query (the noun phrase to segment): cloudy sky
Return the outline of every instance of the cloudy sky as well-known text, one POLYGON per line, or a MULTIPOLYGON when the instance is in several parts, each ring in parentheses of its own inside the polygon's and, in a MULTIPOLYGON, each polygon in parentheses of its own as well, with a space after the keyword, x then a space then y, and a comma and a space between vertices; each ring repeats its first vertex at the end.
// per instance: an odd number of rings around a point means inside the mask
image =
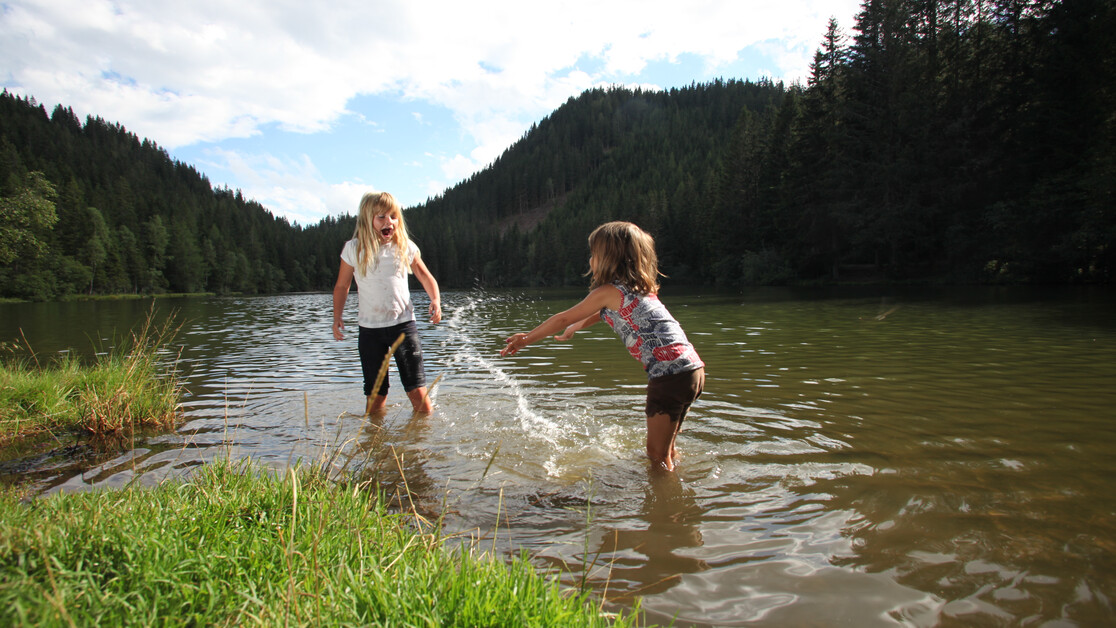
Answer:
POLYGON ((488 165, 529 128, 567 100, 591 87, 617 84, 655 89, 701 83, 719 77, 803 81, 831 16, 848 33, 859 0, 593 0, 509 1, 343 0, 0 0, 0 78, 8 92, 34 97, 49 110, 61 102, 80 116, 97 115, 165 148, 173 158, 195 166, 215 186, 228 185, 294 222, 311 225, 327 214, 353 213, 364 190, 388 190, 406 206, 417 205, 488 165))

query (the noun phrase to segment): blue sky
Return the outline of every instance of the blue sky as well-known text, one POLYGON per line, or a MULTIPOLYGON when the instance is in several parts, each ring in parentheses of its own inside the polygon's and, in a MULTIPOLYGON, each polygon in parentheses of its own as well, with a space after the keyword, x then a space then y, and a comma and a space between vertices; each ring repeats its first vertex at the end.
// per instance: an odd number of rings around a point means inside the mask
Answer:
POLYGON ((856 0, 726 0, 660 1, 558 0, 544 3, 508 1, 334 0, 313 3, 291 0, 0 0, 0 78, 8 92, 34 97, 49 110, 61 102, 82 118, 94 114, 158 143, 176 159, 194 166, 215 185, 237 189, 290 221, 311 225, 324 216, 355 212, 360 197, 366 190, 389 190, 407 207, 419 204, 487 166, 530 127, 569 99, 592 87, 614 85, 661 89, 725 78, 803 81, 831 16, 848 33, 860 4, 856 0))

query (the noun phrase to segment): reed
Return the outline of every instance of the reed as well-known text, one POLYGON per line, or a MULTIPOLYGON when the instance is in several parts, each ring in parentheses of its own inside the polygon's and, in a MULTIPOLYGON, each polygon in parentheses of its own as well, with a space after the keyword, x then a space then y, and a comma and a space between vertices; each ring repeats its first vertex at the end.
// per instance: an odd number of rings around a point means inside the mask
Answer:
POLYGON ((173 325, 173 317, 157 326, 150 313, 144 324, 106 351, 98 351, 92 362, 86 363, 68 354, 43 364, 32 351, 29 356, 16 357, 15 345, 5 345, 10 357, 0 363, 0 446, 17 438, 45 432, 76 431, 97 436, 126 435, 141 427, 165 428, 173 425, 179 419, 181 387, 176 373, 177 357, 169 352, 168 345, 177 330, 173 325))
POLYGON ((413 530, 409 516, 389 514, 383 494, 330 480, 319 469, 299 467, 278 478, 247 462, 223 461, 203 466, 188 480, 168 481, 152 489, 137 488, 53 496, 22 504, 10 490, 0 497, 0 615, 1 625, 235 625, 622 626, 634 625, 637 615, 606 615, 584 594, 562 589, 556 579, 539 574, 523 555, 505 563, 474 548, 447 549, 436 534, 413 530))

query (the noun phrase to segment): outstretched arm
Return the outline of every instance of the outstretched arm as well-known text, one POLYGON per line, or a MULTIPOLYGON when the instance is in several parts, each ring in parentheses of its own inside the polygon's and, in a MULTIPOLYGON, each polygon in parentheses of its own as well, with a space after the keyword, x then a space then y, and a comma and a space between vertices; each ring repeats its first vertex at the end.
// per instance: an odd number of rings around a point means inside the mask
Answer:
POLYGON ((342 318, 344 306, 352 283, 354 272, 354 267, 342 260, 340 263, 338 278, 333 291, 333 322, 332 329, 335 340, 343 340, 343 336, 344 324, 342 318))
POLYGON ((440 292, 439 285, 422 260, 420 256, 415 256, 412 262, 411 267, 412 271, 421 284, 428 295, 430 300, 429 313, 431 322, 435 324, 439 323, 442 317, 442 313, 440 301, 440 292))
POLYGON ((553 337, 557 340, 565 341, 571 339, 577 331, 588 328, 601 320, 599 313, 595 313, 582 320, 569 325, 562 333, 553 337))
POLYGON ((514 355, 521 349, 548 336, 561 333, 559 337, 567 335, 572 336, 571 327, 576 331, 590 324, 589 319, 597 315, 601 308, 619 309, 621 300, 620 292, 614 286, 602 286, 589 293, 581 302, 569 309, 552 316, 529 333, 518 333, 506 339, 506 346, 501 352, 501 356, 514 355))

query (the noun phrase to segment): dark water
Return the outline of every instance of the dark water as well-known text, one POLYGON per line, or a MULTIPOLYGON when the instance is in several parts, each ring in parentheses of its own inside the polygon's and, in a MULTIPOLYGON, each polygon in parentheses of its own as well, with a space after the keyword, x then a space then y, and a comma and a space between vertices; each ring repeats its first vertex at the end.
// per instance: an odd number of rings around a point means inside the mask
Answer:
MULTIPOLYGON (((446 530, 502 553, 526 549, 539 565, 561 566, 570 585, 586 581, 620 607, 640 595, 652 621, 720 625, 807 626, 851 625, 1092 626, 1116 623, 1116 299, 1110 290, 941 290, 763 291, 726 295, 665 293, 663 297, 707 362, 707 389, 679 436, 682 464, 676 476, 651 475, 643 456, 643 373, 608 329, 600 325, 568 343, 544 342, 509 360, 498 356, 502 339, 577 301, 578 293, 448 293, 442 325, 420 325, 437 411, 415 419, 393 373, 388 416, 376 424, 357 416, 363 408, 354 334, 339 344, 330 338, 330 295, 159 300, 159 316, 177 309, 187 423, 175 433, 139 440, 132 451, 75 458, 72 450, 37 459, 23 474, 47 493, 157 482, 215 458, 249 456, 280 469, 296 460, 326 460, 339 469, 376 473, 427 518, 443 515, 446 530)), ((145 318, 150 302, 0 305, 0 341, 20 336, 44 355, 68 346, 82 351, 145 318)))

